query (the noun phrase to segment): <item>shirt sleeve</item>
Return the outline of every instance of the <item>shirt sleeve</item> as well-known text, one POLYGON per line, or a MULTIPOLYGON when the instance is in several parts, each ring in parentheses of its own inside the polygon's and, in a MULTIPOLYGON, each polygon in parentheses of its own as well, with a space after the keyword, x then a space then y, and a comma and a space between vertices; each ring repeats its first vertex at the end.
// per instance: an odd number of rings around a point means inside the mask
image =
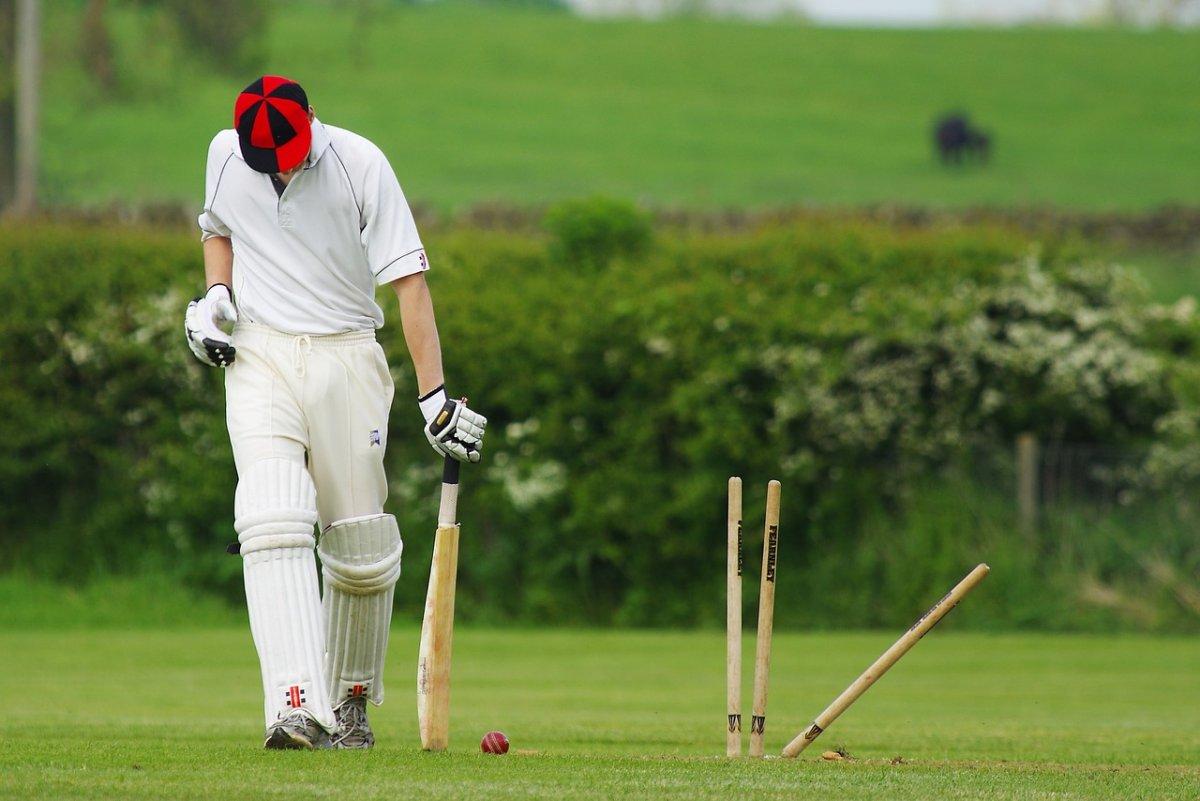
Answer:
POLYGON ((234 155, 228 144, 228 139, 219 133, 210 143, 207 159, 205 183, 205 198, 203 211, 198 218, 198 224, 202 232, 201 240, 205 241, 215 236, 231 237, 231 230, 214 210, 224 172, 234 155))
POLYGON ((377 284, 382 285, 403 277, 428 270, 429 263, 409 206, 392 168, 383 153, 375 149, 368 166, 364 182, 361 239, 367 259, 377 284))

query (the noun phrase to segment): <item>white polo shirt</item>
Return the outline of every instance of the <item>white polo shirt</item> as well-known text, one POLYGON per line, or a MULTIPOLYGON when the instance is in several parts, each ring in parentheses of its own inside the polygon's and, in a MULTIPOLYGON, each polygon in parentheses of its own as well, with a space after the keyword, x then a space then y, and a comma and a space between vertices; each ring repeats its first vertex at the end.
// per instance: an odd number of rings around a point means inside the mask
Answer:
POLYGON ((428 262, 408 204, 389 163, 378 147, 360 135, 313 120, 311 152, 304 168, 278 195, 269 175, 251 170, 242 157, 234 129, 218 132, 208 150, 204 209, 198 219, 204 240, 217 235, 231 238, 233 249, 233 294, 240 318, 292 334, 328 334, 381 328, 384 315, 374 298, 374 287, 428 269, 428 262))

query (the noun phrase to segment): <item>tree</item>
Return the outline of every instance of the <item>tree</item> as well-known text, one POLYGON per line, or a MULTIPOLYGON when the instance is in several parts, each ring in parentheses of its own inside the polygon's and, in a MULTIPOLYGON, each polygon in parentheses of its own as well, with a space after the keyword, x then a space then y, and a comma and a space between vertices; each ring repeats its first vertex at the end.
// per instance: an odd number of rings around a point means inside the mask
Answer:
POLYGON ((15 151, 14 190, 11 208, 19 215, 30 215, 37 206, 38 150, 38 125, 40 102, 41 41, 40 0, 16 0, 14 59, 15 151))
POLYGON ((1200 22, 1200 0, 1105 0, 1105 15, 1113 22, 1124 24, 1152 24, 1170 25, 1200 22))
POLYGON ((15 193, 16 162, 15 54, 16 34, 16 0, 0 0, 0 209, 7 208, 12 201, 15 193))
POLYGON ((200 3, 193 0, 136 0, 142 6, 163 8, 176 24, 185 44, 194 52, 206 59, 216 68, 236 74, 240 74, 257 69, 265 59, 265 31, 268 19, 269 0, 206 0, 200 3))
POLYGON ((105 14, 107 7, 107 0, 88 0, 84 14, 82 26, 81 52, 89 73, 105 93, 110 93, 115 89, 116 79, 112 39, 105 21, 105 14))

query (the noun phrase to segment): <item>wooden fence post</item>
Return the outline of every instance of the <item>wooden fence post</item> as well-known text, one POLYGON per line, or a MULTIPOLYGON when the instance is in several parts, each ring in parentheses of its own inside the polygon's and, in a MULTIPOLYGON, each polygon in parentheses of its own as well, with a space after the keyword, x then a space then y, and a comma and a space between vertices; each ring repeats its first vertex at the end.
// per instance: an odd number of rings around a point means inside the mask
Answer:
POLYGON ((38 148, 41 69, 41 26, 39 0, 18 0, 17 9, 15 74, 16 80, 16 167, 14 209, 18 216, 27 216, 33 213, 38 204, 38 148))
POLYGON ((1017 494, 1019 524, 1022 534, 1031 539, 1035 536, 1037 527, 1039 498, 1038 489, 1040 469, 1039 446, 1037 439, 1032 433, 1024 433, 1017 436, 1016 447, 1017 494))

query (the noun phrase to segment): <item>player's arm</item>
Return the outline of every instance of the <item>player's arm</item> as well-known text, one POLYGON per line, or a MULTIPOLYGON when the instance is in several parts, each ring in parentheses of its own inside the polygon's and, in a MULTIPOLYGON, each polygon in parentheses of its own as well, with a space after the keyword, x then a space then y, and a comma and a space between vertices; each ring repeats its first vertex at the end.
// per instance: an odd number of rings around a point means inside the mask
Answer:
POLYGON ((479 462, 486 419, 467 407, 464 401, 450 398, 445 388, 440 344, 431 297, 424 276, 429 264, 410 209, 393 171, 382 151, 368 143, 361 155, 362 180, 360 233, 367 261, 377 283, 391 285, 396 293, 400 308, 402 328, 417 377, 420 409, 424 417, 426 437, 438 453, 462 461, 479 462))
POLYGON ((185 315, 185 333, 189 347, 197 358, 208 365, 226 367, 235 360, 236 352, 229 335, 220 327, 222 323, 235 322, 237 315, 231 296, 233 254, 231 240, 223 236, 208 236, 203 242, 206 293, 189 302, 185 315))
POLYGON ((232 156, 224 153, 219 134, 210 146, 206 171, 205 207, 198 220, 202 235, 206 292, 189 303, 185 313, 185 335, 189 347, 198 360, 213 366, 225 367, 234 362, 236 351, 229 336, 221 327, 221 323, 236 322, 237 314, 231 297, 233 252, 229 229, 213 209, 220 180, 221 171, 232 156))
POLYGON ((445 389, 440 343, 431 296, 423 271, 402 277, 391 282, 399 303, 402 328, 417 378, 420 408, 426 421, 425 433, 434 449, 444 455, 463 461, 479 462, 486 419, 466 406, 465 402, 450 398, 445 389))
POLYGON ((441 350, 432 301, 424 273, 416 273, 391 282, 398 299, 403 333, 416 373, 419 396, 423 398, 444 385, 444 379, 441 350))
POLYGON ((203 241, 203 249, 206 283, 206 290, 217 284, 222 284, 228 288, 232 286, 233 252, 231 238, 223 236, 211 236, 203 241))

